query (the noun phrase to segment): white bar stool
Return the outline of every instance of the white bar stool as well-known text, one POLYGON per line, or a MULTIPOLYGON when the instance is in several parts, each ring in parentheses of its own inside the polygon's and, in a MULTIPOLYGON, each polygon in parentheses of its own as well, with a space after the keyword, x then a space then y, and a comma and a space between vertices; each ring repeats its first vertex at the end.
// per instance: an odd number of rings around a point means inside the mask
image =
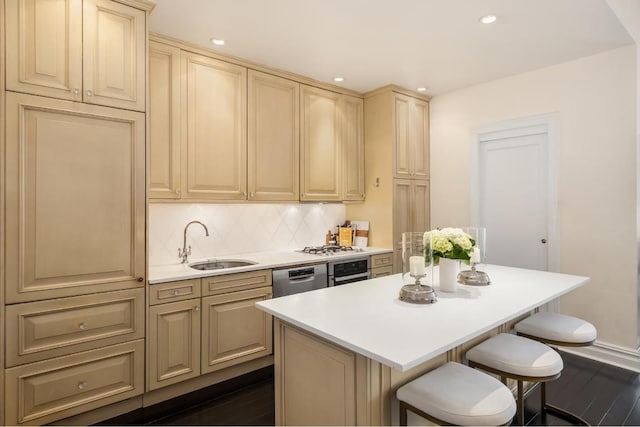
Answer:
MULTIPOLYGON (((547 344, 557 346, 577 347, 588 346, 594 343, 597 337, 597 332, 595 326, 584 320, 574 317, 557 313, 547 312, 538 312, 516 324, 514 328, 518 335, 547 344)), ((544 382, 541 385, 541 393, 542 409, 557 416, 576 423, 588 425, 586 421, 575 414, 553 405, 546 403, 546 388, 544 382)))
POLYGON ((553 380, 559 377, 563 368, 563 363, 559 354, 547 345, 519 336, 503 333, 488 339, 467 351, 466 356, 469 366, 481 369, 499 375, 506 384, 506 378, 511 378, 517 380, 517 420, 519 425, 524 425, 524 404, 523 381, 542 383, 553 380))
POLYGON ((400 402, 400 425, 407 426, 407 410, 440 425, 502 425, 510 423, 516 411, 516 403, 511 391, 503 384, 495 378, 456 362, 449 362, 444 365, 429 372, 399 388, 395 394, 400 402))

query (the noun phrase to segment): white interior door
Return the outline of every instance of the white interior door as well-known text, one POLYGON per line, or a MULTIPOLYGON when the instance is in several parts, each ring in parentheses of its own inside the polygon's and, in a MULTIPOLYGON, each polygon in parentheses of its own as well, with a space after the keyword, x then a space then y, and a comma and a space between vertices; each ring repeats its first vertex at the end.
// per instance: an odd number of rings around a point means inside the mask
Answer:
POLYGON ((540 125, 483 133, 479 135, 478 200, 479 224, 487 228, 485 263, 543 270, 548 270, 548 158, 547 154, 549 134, 546 126, 540 125))

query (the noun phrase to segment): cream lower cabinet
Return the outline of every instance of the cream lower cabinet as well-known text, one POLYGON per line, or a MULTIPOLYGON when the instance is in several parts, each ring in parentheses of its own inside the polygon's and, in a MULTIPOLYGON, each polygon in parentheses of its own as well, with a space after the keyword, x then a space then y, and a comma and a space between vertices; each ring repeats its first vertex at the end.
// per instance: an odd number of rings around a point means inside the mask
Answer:
POLYGON ((147 366, 147 391, 153 390, 237 365, 272 354, 272 317, 255 307, 255 303, 272 297, 271 270, 259 270, 248 272, 150 285, 149 332, 147 366))
POLYGON ((150 5, 144 1, 137 4, 140 9, 109 0, 6 0, 6 20, 7 90, 23 92, 39 95, 114 107, 141 111, 145 111, 146 39, 146 13, 150 5))
POLYGON ((379 254, 371 256, 371 278, 374 278, 386 276, 393 274, 393 253, 389 253, 385 254, 379 254))
POLYGON ((202 373, 213 372, 240 363, 268 355, 272 353, 272 321, 271 316, 255 307, 255 303, 271 298, 272 291, 271 287, 260 288, 206 297, 202 299, 203 310, 202 327, 203 344, 202 351, 202 373))
POLYGON ((201 321, 200 316, 201 301, 199 298, 152 306, 149 311, 149 337, 150 343, 148 373, 148 389, 153 390, 168 385, 199 376, 200 370, 201 321))
POLYGON ((144 390, 144 340, 133 341, 8 369, 5 372, 5 398, 4 405, 6 425, 37 424, 41 425, 84 412, 142 394, 144 390))

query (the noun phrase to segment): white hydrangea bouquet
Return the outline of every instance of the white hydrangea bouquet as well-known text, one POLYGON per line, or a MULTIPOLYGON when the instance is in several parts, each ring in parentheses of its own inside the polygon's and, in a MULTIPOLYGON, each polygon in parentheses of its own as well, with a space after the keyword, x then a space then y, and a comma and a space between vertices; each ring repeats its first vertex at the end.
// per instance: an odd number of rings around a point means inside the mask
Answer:
POLYGON ((464 261, 468 264, 475 245, 475 240, 468 234, 459 228, 444 228, 440 229, 435 229, 424 233, 423 242, 426 252, 432 243, 432 255, 434 264, 438 264, 440 258, 444 258, 464 261))

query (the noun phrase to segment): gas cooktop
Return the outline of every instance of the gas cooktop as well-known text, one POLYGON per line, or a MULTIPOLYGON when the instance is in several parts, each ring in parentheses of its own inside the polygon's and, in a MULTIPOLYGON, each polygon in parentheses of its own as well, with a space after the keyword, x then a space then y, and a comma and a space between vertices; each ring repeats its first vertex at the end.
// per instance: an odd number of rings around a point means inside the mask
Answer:
POLYGON ((357 247, 348 246, 326 245, 323 246, 310 246, 306 247, 298 251, 300 252, 317 255, 329 256, 338 254, 346 252, 360 252, 364 249, 357 247))

